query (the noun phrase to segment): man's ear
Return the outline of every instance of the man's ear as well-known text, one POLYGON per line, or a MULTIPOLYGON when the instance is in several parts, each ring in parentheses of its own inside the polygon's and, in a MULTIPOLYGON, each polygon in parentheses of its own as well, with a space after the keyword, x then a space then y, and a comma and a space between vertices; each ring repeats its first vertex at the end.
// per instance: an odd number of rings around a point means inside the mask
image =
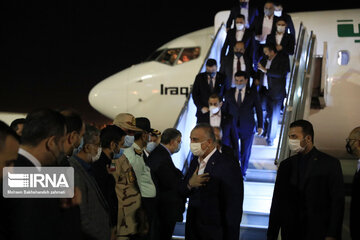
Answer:
POLYGON ((219 108, 221 108, 223 104, 222 100, 219 104, 219 108))
POLYGON ((76 131, 71 132, 69 135, 68 133, 67 140, 71 145, 75 145, 74 144, 77 140, 78 137, 76 136, 78 135, 76 131))
POLYGON ((54 136, 52 136, 48 138, 47 141, 45 141, 46 146, 45 146, 47 150, 54 149, 52 148, 56 147, 57 143, 56 145, 56 137, 54 136))
POLYGON ((113 141, 111 141, 109 146, 111 150, 114 150, 116 147, 116 143, 113 141))
POLYGON ((307 143, 312 142, 312 139, 310 135, 307 135, 305 138, 306 142, 309 142, 307 143))
POLYGON ((91 151, 90 146, 90 144, 84 144, 83 149, 85 153, 89 153, 91 151))

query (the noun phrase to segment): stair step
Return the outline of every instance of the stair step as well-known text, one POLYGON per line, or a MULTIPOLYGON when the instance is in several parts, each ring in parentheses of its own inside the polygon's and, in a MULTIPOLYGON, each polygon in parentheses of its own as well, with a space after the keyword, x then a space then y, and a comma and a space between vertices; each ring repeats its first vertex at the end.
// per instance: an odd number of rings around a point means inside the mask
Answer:
POLYGON ((256 169, 248 169, 247 172, 246 178, 246 182, 262 182, 262 183, 266 182, 270 183, 274 183, 276 179, 276 170, 272 170, 256 169))
POLYGON ((268 214, 270 211, 271 204, 274 185, 273 183, 267 183, 249 182, 245 181, 244 184, 244 197, 243 208, 244 212, 249 212, 264 213, 268 214))

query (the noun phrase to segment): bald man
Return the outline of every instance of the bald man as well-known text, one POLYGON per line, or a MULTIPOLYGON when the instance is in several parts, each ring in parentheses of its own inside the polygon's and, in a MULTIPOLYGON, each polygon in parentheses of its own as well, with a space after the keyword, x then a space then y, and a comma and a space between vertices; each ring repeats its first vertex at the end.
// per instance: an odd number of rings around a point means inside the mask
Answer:
POLYGON ((357 167, 353 181, 352 188, 352 194, 350 210, 350 231, 352 239, 360 239, 360 229, 358 224, 359 220, 360 212, 360 170, 359 172, 360 164, 360 126, 353 129, 346 140, 347 141, 346 148, 349 153, 356 157, 358 162, 357 167))

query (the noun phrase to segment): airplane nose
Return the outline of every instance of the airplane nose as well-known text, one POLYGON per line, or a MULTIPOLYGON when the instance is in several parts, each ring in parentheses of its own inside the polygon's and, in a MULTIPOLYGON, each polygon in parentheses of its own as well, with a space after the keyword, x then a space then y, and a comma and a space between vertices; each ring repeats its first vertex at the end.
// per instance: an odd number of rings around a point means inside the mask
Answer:
POLYGON ((107 117, 114 119, 116 115, 122 112, 127 112, 127 104, 126 91, 129 73, 129 68, 116 74, 100 82, 92 88, 90 92, 88 97, 90 105, 95 109, 107 117))

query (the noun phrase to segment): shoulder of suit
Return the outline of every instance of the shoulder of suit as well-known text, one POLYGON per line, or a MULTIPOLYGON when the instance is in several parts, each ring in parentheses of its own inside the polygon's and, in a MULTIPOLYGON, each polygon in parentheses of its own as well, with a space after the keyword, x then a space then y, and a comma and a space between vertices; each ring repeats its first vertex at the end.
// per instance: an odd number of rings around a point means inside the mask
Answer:
POLYGON ((320 151, 316 149, 315 148, 316 153, 315 158, 326 160, 328 163, 333 162, 333 163, 338 162, 339 162, 339 159, 336 158, 326 153, 320 151))

